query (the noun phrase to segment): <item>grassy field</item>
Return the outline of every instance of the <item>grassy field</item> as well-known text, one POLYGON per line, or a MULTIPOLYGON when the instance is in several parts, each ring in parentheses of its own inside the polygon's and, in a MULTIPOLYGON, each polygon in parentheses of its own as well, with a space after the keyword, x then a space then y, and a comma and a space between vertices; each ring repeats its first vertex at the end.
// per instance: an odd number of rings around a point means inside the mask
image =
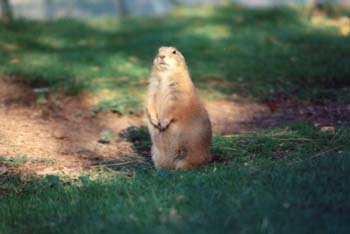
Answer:
MULTIPOLYGON (((97 167, 76 178, 49 175, 42 177, 14 173, 6 174, 0 170, 0 234, 25 233, 202 233, 350 233, 350 128, 345 126, 335 126, 335 132, 321 131, 309 123, 300 122, 245 135, 229 136, 215 136, 211 148, 213 155, 220 155, 224 162, 216 162, 205 168, 183 172, 157 171, 151 167, 136 168, 132 174, 97 167)), ((138 111, 150 70, 152 58, 160 45, 175 45, 185 54, 195 82, 204 98, 208 100, 229 98, 233 93, 261 102, 284 98, 294 100, 330 100, 336 102, 348 102, 350 95, 350 39, 341 21, 327 16, 310 17, 300 9, 246 10, 232 6, 223 8, 176 9, 171 15, 155 18, 98 19, 85 22, 66 20, 46 22, 17 21, 13 23, 0 25, 0 74, 24 77, 33 88, 50 87, 50 91, 63 90, 69 94, 91 92, 103 97, 94 110, 98 111, 116 108, 123 109, 125 113, 138 111), (136 109, 130 111, 128 105, 136 109)), ((10 160, 0 157, 0 164, 10 168, 17 168, 27 160, 24 156, 10 160)), ((150 145, 148 135, 141 131, 136 130, 145 148, 150 145)))
POLYGON ((55 176, 47 176, 43 178, 20 177, 15 175, 0 178, 1 189, 0 212, 0 233, 349 233, 350 229, 349 221, 350 203, 348 196, 350 192, 350 148, 344 144, 349 143, 350 129, 341 128, 335 137, 328 133, 321 133, 316 129, 304 124, 299 124, 294 126, 266 131, 264 134, 233 137, 214 137, 212 152, 230 160, 225 163, 215 163, 206 168, 184 172, 158 171, 151 169, 137 169, 132 176, 120 175, 103 170, 92 172, 74 180, 55 176))
POLYGON ((105 107, 115 96, 124 99, 141 98, 150 72, 152 59, 160 45, 174 45, 182 51, 186 58, 194 80, 201 89, 204 97, 210 98, 225 98, 233 93, 263 101, 284 97, 299 99, 322 98, 344 101, 349 99, 350 71, 350 40, 346 33, 347 26, 343 21, 323 16, 311 18, 300 9, 246 10, 232 6, 220 8, 179 9, 166 16, 154 18, 99 19, 83 22, 68 20, 49 22, 40 22, 20 21, 7 25, 1 25, 0 44, 0 74, 9 74, 24 77, 30 80, 33 87, 49 86, 76 93, 83 89, 103 93, 105 107))

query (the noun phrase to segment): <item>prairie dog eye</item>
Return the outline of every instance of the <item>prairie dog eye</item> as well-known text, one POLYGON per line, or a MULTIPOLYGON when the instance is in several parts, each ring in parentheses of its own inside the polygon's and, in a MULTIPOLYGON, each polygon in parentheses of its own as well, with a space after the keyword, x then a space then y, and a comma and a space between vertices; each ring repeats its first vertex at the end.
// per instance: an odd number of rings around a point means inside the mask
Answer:
POLYGON ((176 54, 176 50, 175 50, 171 53, 176 54))

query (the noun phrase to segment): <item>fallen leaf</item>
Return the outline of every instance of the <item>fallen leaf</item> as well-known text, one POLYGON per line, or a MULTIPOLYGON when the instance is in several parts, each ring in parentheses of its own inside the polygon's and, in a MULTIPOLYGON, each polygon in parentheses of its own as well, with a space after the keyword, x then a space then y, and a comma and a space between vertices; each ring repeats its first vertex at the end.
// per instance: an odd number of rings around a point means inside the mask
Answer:
POLYGON ((322 132, 328 132, 334 134, 335 130, 335 127, 331 126, 323 126, 325 127, 321 127, 320 130, 322 132))
POLYGON ((57 139, 64 139, 66 136, 65 132, 61 129, 57 129, 53 132, 53 136, 57 139))
POLYGON ((1 175, 5 174, 8 170, 7 167, 3 166, 1 166, 0 169, 0 175, 1 175))

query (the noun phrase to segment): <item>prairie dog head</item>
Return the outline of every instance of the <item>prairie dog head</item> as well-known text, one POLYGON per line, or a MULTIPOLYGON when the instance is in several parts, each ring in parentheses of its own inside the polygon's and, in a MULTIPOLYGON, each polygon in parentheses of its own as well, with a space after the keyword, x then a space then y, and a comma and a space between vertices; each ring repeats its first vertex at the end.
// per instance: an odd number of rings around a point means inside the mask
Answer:
POLYGON ((167 47, 163 46, 158 49, 158 53, 154 59, 153 62, 153 67, 158 71, 172 71, 180 69, 187 69, 186 64, 184 57, 179 50, 178 50, 174 47, 167 47))

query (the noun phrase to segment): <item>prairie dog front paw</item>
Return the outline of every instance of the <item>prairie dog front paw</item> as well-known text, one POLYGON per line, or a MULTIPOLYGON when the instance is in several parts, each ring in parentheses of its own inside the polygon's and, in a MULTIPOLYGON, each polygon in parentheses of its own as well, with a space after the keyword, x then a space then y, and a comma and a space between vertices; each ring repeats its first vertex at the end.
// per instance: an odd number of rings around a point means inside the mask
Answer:
POLYGON ((153 127, 159 129, 160 131, 161 126, 160 122, 158 118, 157 114, 154 114, 152 116, 148 110, 147 108, 146 111, 147 117, 149 121, 153 127))
POLYGON ((160 120, 160 131, 165 131, 170 125, 174 120, 175 119, 163 119, 165 120, 160 120))

